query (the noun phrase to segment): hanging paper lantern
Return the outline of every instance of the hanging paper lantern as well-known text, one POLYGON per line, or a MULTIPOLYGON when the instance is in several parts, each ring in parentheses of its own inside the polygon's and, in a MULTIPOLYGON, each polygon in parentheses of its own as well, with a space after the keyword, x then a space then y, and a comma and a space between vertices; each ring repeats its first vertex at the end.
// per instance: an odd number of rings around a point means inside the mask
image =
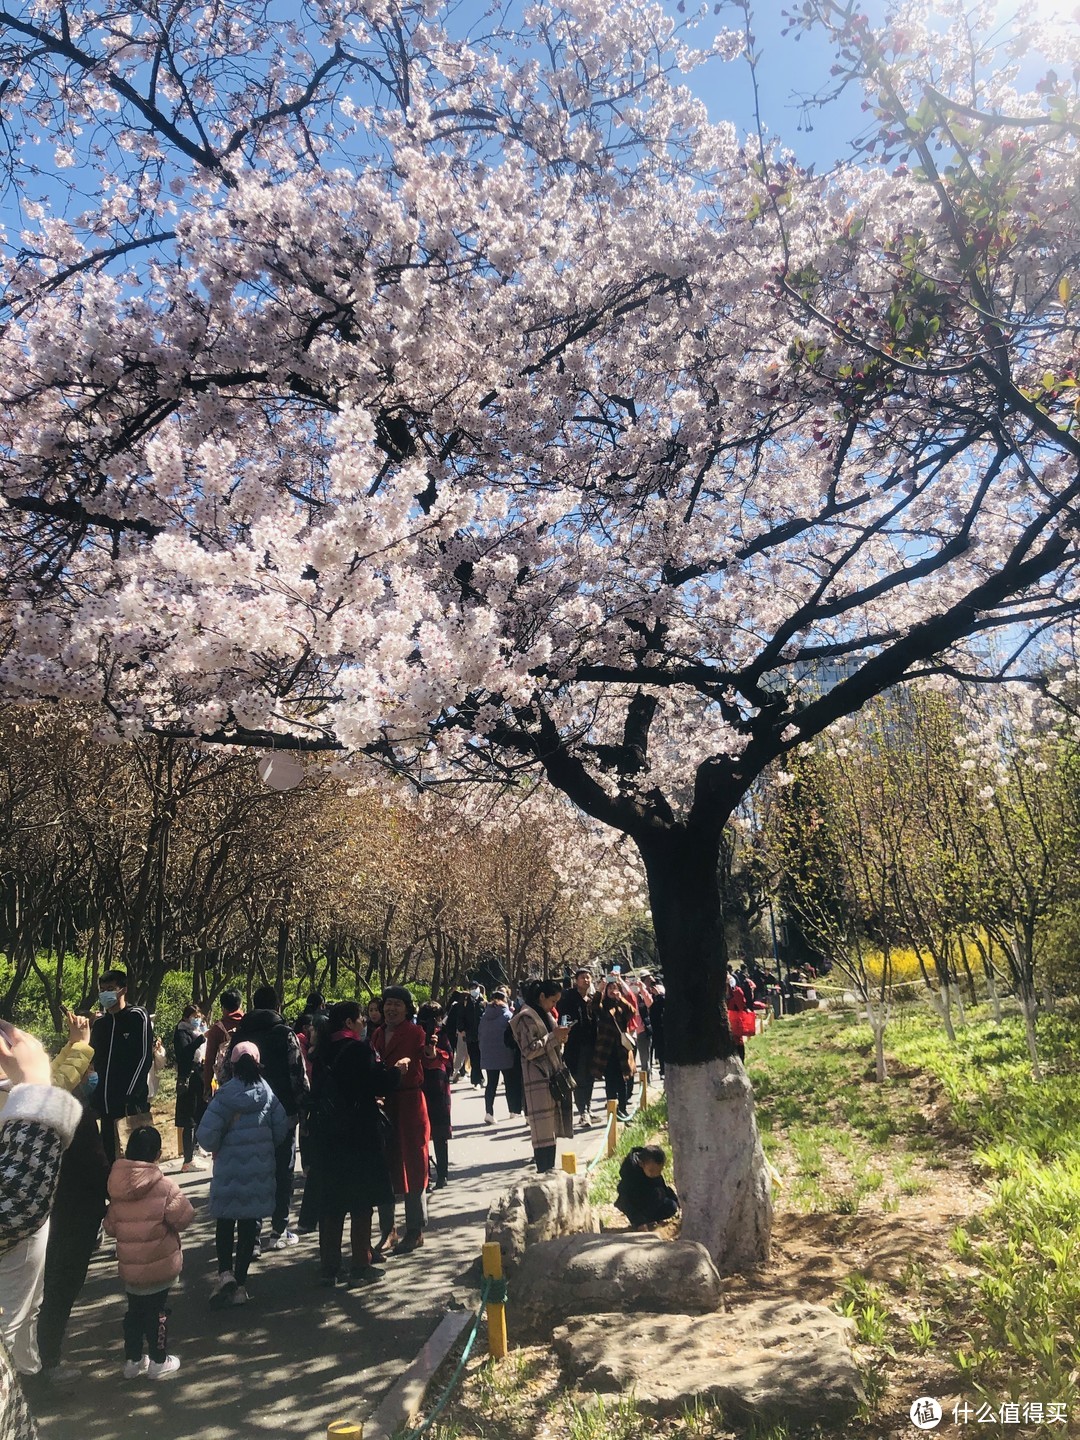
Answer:
POLYGON ((278 791, 287 791, 297 787, 303 779, 304 771, 300 762, 292 754, 272 752, 263 756, 257 763, 257 772, 260 779, 268 788, 278 791))

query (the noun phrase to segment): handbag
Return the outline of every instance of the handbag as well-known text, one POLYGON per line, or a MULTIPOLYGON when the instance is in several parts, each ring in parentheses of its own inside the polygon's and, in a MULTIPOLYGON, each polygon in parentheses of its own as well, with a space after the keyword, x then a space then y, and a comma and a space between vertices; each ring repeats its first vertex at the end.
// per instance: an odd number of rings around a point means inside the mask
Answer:
POLYGON ((636 1052, 636 1046, 632 1037, 628 1034, 624 1032, 620 1032, 620 1038, 623 1048, 632 1054, 636 1052))
POLYGON ((567 1103, 572 1099, 576 1087, 572 1076, 566 1066, 559 1066, 548 1075, 548 1086, 551 1096, 559 1107, 567 1103))

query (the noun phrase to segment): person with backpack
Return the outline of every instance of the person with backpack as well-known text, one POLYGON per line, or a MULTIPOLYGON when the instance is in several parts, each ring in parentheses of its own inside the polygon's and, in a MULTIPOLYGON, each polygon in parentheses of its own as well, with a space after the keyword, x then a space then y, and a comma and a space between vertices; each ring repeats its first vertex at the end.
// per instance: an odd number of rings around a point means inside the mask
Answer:
POLYGON ((271 1239, 264 1248, 274 1250, 298 1244, 298 1235, 287 1227, 294 1185, 297 1127, 310 1087, 302 1049, 295 1031, 280 1014, 278 996, 273 986, 261 986, 253 994, 253 1007, 242 1017, 232 1034, 222 1070, 225 1079, 232 1076, 231 1056, 237 1045, 246 1042, 255 1043, 260 1054, 263 1077, 281 1104, 289 1121, 289 1132, 279 1147, 276 1159, 275 1201, 271 1218, 271 1239))
POLYGON ((331 1006, 326 1031, 315 1050, 308 1116, 309 1144, 317 1196, 321 1285, 332 1290, 341 1278, 343 1236, 346 1217, 350 1218, 351 1263, 346 1283, 360 1285, 378 1277, 373 1267, 372 1218, 374 1208, 393 1206, 394 1191, 384 1151, 384 1121, 377 1100, 395 1091, 410 1063, 406 1058, 390 1068, 382 1063, 363 1036, 364 1022, 358 1002, 344 1000, 331 1006))
POLYGON ((222 1014, 211 1025, 206 1036, 203 1064, 204 1097, 208 1102, 215 1085, 221 1083, 221 1072, 227 1057, 229 1039, 243 1017, 240 992, 233 987, 222 992, 221 999, 222 1014))
POLYGON ((277 1150, 286 1140, 290 1126, 283 1107, 262 1076, 259 1048, 248 1040, 235 1045, 231 1053, 232 1078, 225 1081, 211 1100, 197 1133, 198 1143, 215 1154, 207 1212, 215 1221, 218 1274, 209 1300, 213 1309, 249 1303, 246 1281, 260 1222, 271 1214, 275 1205, 277 1150))

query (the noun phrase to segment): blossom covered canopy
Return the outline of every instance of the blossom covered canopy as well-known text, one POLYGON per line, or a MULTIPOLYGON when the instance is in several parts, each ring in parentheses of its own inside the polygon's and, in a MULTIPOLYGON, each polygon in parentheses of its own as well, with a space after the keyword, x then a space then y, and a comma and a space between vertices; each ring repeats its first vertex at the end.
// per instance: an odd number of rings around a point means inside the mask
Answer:
POLYGON ((880 32, 825 0, 796 6, 797 22, 831 29, 840 81, 865 85, 870 128, 847 164, 820 178, 705 112, 681 78, 711 53, 737 64, 748 43, 738 26, 698 42, 656 6, 594 0, 527 7, 517 31, 493 14, 464 37, 434 0, 312 0, 287 24, 259 4, 20 4, 0 13, 11 185, 24 187, 23 229, 4 245, 0 539, 5 569, 1 685, 8 696, 75 696, 101 708, 111 728, 365 751, 425 779, 541 767, 586 810, 627 831, 673 823, 712 795, 737 796, 769 760, 984 628, 1047 623, 1074 605, 1078 459, 1074 271, 1079 250, 1076 85, 1056 72, 1077 36, 1036 26, 1012 39, 1037 87, 1019 89, 1018 65, 987 50, 969 5, 900 4, 880 32), (23 164, 51 149, 70 201, 36 201, 23 164))

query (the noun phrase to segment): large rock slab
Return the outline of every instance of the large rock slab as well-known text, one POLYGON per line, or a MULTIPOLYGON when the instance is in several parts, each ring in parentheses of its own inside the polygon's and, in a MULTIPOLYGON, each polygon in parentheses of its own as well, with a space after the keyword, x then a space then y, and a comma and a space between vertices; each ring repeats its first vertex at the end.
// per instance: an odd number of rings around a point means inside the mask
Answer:
POLYGON ((571 1175, 562 1171, 552 1171, 533 1180, 516 1185, 496 1199, 490 1208, 486 1223, 486 1241, 500 1244, 505 1275, 513 1274, 528 1247, 563 1236, 599 1232, 599 1223, 589 1199, 588 1178, 583 1175, 571 1175))
POLYGON ((592 1316, 600 1312, 705 1314, 716 1310, 721 1302, 722 1282, 704 1246, 693 1242, 664 1240, 648 1233, 607 1233, 600 1235, 573 1235, 532 1246, 526 1251, 518 1267, 510 1293, 507 1321, 515 1336, 545 1337, 568 1316, 592 1316))
POLYGON ((836 1425, 850 1419, 866 1396, 851 1350, 854 1323, 823 1306, 792 1300, 758 1300, 715 1315, 644 1316, 629 1320, 622 1314, 597 1314, 554 1329, 553 1344, 565 1368, 596 1393, 632 1392, 643 1410, 660 1416, 678 1413, 697 1398, 720 1405, 728 1417, 774 1423, 836 1425))

